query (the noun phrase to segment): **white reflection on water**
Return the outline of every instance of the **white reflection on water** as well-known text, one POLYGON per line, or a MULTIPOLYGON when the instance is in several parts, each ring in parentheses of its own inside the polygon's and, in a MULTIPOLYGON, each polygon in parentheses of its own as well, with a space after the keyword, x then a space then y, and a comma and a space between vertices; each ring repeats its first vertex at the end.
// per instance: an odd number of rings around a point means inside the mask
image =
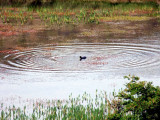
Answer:
POLYGON ((151 40, 148 44, 144 39, 140 39, 139 38, 140 42, 134 43, 116 43, 94 44, 71 44, 63 46, 54 46, 50 45, 40 46, 29 50, 16 52, 4 55, 1 59, 0 70, 1 71, 0 78, 0 84, 1 82, 0 91, 0 99, 5 98, 2 100, 11 96, 19 96, 23 98, 34 98, 57 99, 64 99, 68 98, 69 94, 73 93, 74 97, 85 92, 85 91, 89 93, 93 96, 96 90, 104 90, 110 93, 115 89, 117 91, 124 86, 127 81, 122 77, 129 74, 133 74, 139 76, 141 80, 152 81, 156 85, 160 85, 160 69, 160 48, 158 40, 153 40, 153 45, 151 40), (79 58, 80 55, 87 56, 87 59, 80 61, 79 58), (141 41, 145 41, 144 45, 141 41))

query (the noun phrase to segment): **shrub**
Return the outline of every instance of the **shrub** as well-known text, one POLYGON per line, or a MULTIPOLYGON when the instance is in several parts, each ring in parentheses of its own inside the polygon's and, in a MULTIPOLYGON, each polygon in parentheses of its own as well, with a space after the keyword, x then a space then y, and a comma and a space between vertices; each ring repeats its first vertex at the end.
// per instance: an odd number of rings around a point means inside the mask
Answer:
POLYGON ((120 107, 116 109, 118 109, 119 110, 114 110, 114 113, 108 115, 108 119, 111 120, 113 120, 118 119, 116 120, 123 119, 129 119, 151 120, 159 120, 160 118, 160 87, 154 87, 152 84, 152 82, 140 81, 139 82, 139 77, 132 76, 132 77, 130 75, 124 77, 131 81, 125 85, 126 87, 123 91, 119 92, 119 93, 116 97, 121 100, 120 105, 120 107))

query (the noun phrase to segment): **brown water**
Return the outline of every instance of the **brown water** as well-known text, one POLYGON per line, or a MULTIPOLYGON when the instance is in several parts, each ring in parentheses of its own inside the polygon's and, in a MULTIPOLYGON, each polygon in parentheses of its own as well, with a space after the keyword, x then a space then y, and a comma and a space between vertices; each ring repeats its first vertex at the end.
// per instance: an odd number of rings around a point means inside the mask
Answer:
POLYGON ((131 32, 118 32, 126 29, 120 29, 115 31, 107 32, 103 29, 104 25, 99 25, 100 27, 96 29, 92 26, 88 26, 82 30, 72 27, 67 30, 47 30, 32 34, 26 34, 5 38, 5 37, 0 40, 0 80, 0 98, 4 103, 4 101, 18 97, 30 99, 40 98, 45 99, 67 99, 70 93, 76 96, 83 93, 85 91, 92 94, 95 93, 96 89, 100 90, 104 90, 109 93, 114 90, 118 91, 128 81, 123 79, 123 76, 131 74, 139 76, 141 80, 152 81, 156 85, 160 85, 160 33, 159 35, 160 25, 157 21, 150 21, 142 23, 127 23, 127 25, 123 23, 110 23, 106 26, 110 27, 111 25, 115 28, 120 26, 129 28, 125 30, 131 32), (80 61, 80 56, 86 56, 87 58, 80 61), (89 33, 84 32, 88 28, 89 33))

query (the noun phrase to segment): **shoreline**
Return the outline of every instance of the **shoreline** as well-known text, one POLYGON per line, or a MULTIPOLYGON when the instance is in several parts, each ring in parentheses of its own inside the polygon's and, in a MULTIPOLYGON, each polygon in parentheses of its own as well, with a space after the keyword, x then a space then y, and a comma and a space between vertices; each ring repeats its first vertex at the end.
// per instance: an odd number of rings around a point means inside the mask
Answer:
MULTIPOLYGON (((77 7, 73 8, 72 8, 75 3, 71 3, 71 5, 68 5, 68 3, 62 3, 64 4, 56 3, 58 4, 53 6, 37 7, 38 8, 30 7, 12 7, 6 6, 0 7, 0 34, 3 38, 15 36, 25 34, 35 34, 42 31, 47 30, 62 31, 65 29, 71 29, 78 28, 78 31, 83 31, 84 26, 103 26, 101 27, 115 23, 114 24, 121 24, 150 21, 152 20, 155 21, 155 18, 159 23, 160 21, 160 7, 156 5, 150 3, 142 4, 131 3, 125 4, 117 4, 113 5, 108 3, 100 4, 99 2, 95 3, 94 2, 88 3, 87 4, 82 2, 83 4, 81 4, 77 3, 77 7), (83 6, 84 3, 85 6, 83 6)), ((93 36, 91 35, 96 36, 93 31, 90 33, 84 31, 85 36, 91 37, 93 36)), ((116 32, 121 32, 119 33, 127 32, 125 31, 117 30, 116 32)), ((112 31, 112 27, 111 30, 109 31, 112 31)), ((117 29, 119 29, 118 26, 117 29)))

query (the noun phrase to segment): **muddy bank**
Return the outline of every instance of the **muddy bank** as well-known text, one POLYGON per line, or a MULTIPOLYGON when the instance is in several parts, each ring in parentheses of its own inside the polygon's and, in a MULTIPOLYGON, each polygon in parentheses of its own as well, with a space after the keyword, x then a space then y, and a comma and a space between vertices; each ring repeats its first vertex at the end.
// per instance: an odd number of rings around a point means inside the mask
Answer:
POLYGON ((67 43, 72 43, 80 40, 81 43, 97 43, 112 40, 118 41, 120 39, 126 39, 130 40, 135 39, 141 37, 145 37, 150 36, 157 31, 160 29, 160 24, 158 20, 159 19, 149 19, 151 20, 143 21, 126 21, 108 22, 104 22, 97 25, 95 24, 90 24, 86 25, 82 24, 76 25, 65 25, 57 27, 53 26, 52 27, 38 26, 39 25, 33 26, 26 26, 20 27, 12 26, 3 27, 2 24, 0 30, 5 32, 1 32, 0 43, 1 49, 22 49, 29 46, 33 46, 39 44, 49 44, 47 43, 54 44, 56 40, 56 44, 67 43), (21 48, 16 48, 18 47, 23 47, 21 48))

